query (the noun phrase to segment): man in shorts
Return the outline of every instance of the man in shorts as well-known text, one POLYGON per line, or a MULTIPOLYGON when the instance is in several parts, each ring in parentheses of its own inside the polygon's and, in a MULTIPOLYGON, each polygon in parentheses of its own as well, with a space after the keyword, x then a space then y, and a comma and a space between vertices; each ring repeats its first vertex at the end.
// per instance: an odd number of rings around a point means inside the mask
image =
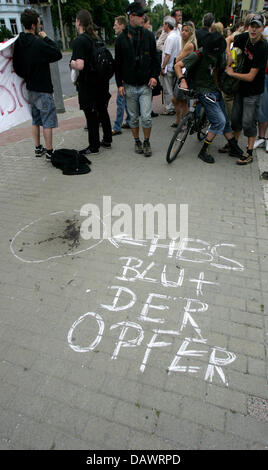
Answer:
MULTIPOLYGON (((260 14, 255 14, 250 21, 248 31, 234 37, 230 35, 226 40, 228 45, 234 41, 234 47, 241 48, 244 60, 242 73, 235 73, 231 65, 226 67, 227 74, 240 80, 240 88, 235 96, 232 111, 232 126, 236 138, 238 139, 240 133, 243 128, 244 134, 248 139, 247 155, 238 160, 236 164, 243 165, 250 164, 253 160, 253 149, 257 134, 257 125, 261 96, 264 91, 265 70, 267 63, 268 48, 267 43, 262 35, 264 28, 264 17, 260 14)), ((227 52, 229 56, 229 61, 231 61, 229 46, 227 52)))
POLYGON ((55 42, 48 38, 45 32, 40 30, 40 18, 39 13, 32 9, 25 9, 21 16, 21 22, 24 27, 25 31, 20 34, 14 46, 13 65, 15 73, 26 80, 26 88, 28 89, 32 115, 32 132, 35 145, 35 156, 40 158, 45 152, 47 160, 51 160, 51 156, 53 152, 52 135, 52 129, 58 126, 55 103, 53 96, 53 88, 50 71, 49 64, 57 61, 62 58, 61 52, 55 42), (40 144, 40 126, 42 126, 46 149, 40 144))

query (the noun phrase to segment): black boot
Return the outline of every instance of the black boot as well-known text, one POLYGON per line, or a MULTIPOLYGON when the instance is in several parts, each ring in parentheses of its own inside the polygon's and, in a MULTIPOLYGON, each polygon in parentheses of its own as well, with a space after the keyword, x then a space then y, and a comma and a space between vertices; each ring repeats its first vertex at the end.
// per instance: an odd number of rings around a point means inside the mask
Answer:
POLYGON ((233 139, 228 140, 229 148, 229 156, 235 157, 238 158, 246 156, 246 155, 243 151, 239 146, 238 143, 235 138, 231 138, 233 139))
POLYGON ((209 150, 209 145, 213 142, 206 140, 205 140, 203 145, 198 155, 198 159, 199 158, 205 162, 208 163, 215 163, 215 159, 210 155, 209 150))

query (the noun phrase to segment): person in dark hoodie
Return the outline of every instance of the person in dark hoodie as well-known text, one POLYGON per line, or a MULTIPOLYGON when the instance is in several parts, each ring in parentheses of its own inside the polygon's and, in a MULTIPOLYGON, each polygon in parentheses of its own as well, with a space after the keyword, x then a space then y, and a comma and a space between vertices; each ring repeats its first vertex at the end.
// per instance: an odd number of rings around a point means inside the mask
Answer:
POLYGON ((153 33, 147 29, 143 29, 144 21, 144 15, 146 12, 138 2, 133 2, 127 8, 129 23, 120 35, 117 37, 115 45, 115 71, 116 81, 119 93, 122 97, 126 95, 128 109, 130 116, 130 126, 135 142, 135 152, 141 154, 143 153, 145 157, 150 157, 152 153, 149 140, 151 131, 152 123, 151 113, 152 111, 152 90, 157 84, 157 79, 160 73, 160 66, 156 49, 156 43, 153 33), (141 115, 141 124, 144 136, 143 145, 139 138, 139 110, 141 115))
POLYGON ((14 45, 13 63, 13 67, 16 74, 25 79, 27 88, 29 93, 29 99, 31 107, 32 119, 32 132, 35 145, 35 156, 40 158, 45 152, 47 160, 51 160, 51 156, 53 152, 52 137, 52 129, 58 126, 55 103, 53 96, 53 87, 51 77, 49 64, 57 61, 62 58, 61 52, 55 42, 48 38, 45 32, 40 30, 40 17, 38 12, 32 9, 25 9, 21 16, 21 22, 24 27, 25 31, 20 34, 14 45), (43 126, 43 132, 46 148, 45 150, 40 143, 40 126, 43 126))
POLYGON ((99 154, 100 147, 107 150, 111 148, 112 138, 112 131, 110 119, 108 112, 108 103, 110 98, 109 87, 109 80, 106 76, 99 80, 92 67, 92 63, 94 56, 94 43, 100 42, 93 24, 91 14, 87 9, 79 10, 76 16, 76 27, 78 34, 73 44, 73 51, 70 63, 70 68, 79 72, 77 83, 78 98, 80 109, 84 112, 87 123, 89 145, 84 149, 80 150, 80 153, 86 155, 95 154, 99 154), (99 125, 101 123, 103 131, 103 138, 100 142, 99 125))

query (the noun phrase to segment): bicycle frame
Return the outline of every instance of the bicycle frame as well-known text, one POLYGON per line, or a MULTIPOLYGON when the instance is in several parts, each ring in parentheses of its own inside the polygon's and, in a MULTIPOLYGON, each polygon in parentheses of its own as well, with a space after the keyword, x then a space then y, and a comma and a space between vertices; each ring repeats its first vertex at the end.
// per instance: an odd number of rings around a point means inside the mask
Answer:
MULTIPOLYGON (((190 100, 188 113, 184 117, 179 125, 175 131, 168 148, 166 158, 167 162, 170 163, 175 160, 186 140, 188 135, 197 132, 197 136, 199 141, 201 141, 205 138, 206 134, 207 121, 203 106, 202 105, 197 94, 190 90, 189 91, 189 96, 190 100)), ((210 97, 208 97, 211 101, 210 97)))

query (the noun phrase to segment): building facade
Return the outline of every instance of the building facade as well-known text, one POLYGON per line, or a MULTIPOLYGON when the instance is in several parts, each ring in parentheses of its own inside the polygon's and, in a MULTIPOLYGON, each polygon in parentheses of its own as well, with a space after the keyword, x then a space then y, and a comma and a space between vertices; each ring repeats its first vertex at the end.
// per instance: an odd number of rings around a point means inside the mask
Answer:
POLYGON ((14 36, 18 34, 23 30, 20 19, 21 14, 28 5, 28 0, 0 0, 0 27, 4 26, 11 31, 14 36))

